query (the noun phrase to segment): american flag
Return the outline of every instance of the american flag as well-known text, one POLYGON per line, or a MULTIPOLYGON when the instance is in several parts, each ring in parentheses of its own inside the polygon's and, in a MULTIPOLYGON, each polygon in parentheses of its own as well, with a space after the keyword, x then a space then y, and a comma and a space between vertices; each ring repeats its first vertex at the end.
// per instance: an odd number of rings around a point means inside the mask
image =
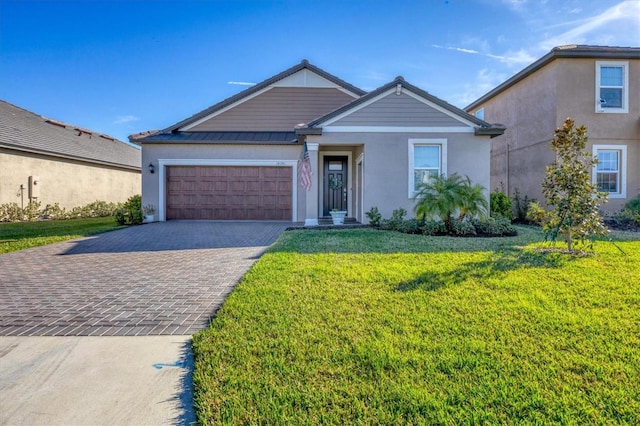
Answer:
POLYGON ((303 149, 303 152, 298 164, 298 171, 299 181, 300 185, 308 191, 311 189, 312 184, 311 177, 312 173, 311 170, 310 159, 306 143, 305 141, 303 149))

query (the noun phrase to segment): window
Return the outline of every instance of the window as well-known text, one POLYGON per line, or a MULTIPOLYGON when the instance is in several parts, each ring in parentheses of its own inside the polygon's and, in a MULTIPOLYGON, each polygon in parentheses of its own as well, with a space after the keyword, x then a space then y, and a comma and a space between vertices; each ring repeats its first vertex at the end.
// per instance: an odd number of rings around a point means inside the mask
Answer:
POLYGON ((483 120, 484 120, 484 115, 485 111, 483 107, 475 112, 475 116, 480 119, 483 120))
POLYGON ((615 113, 624 113, 628 112, 628 62, 596 61, 596 112, 615 113))
POLYGON ((610 198, 626 198, 626 145, 593 145, 593 155, 598 157, 598 163, 594 169, 592 180, 599 191, 605 192, 609 193, 610 198))
POLYGON ((414 198, 420 184, 428 181, 430 177, 446 174, 447 139, 409 139, 409 198, 414 198))

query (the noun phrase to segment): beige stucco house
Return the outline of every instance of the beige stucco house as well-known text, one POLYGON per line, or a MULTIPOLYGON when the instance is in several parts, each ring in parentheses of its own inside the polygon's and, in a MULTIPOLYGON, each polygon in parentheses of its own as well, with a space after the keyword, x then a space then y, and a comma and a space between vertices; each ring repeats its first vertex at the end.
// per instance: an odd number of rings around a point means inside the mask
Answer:
POLYGON ((140 193, 140 149, 106 135, 38 115, 4 101, 0 101, 0 204, 15 203, 25 207, 31 200, 41 202, 43 206, 56 203, 65 208, 78 207, 97 200, 111 202, 122 202, 132 195, 140 193))
POLYGON ((401 77, 369 93, 350 84, 305 61, 160 132, 138 139, 142 147, 143 181, 143 203, 158 206, 158 219, 283 220, 315 225, 333 209, 345 210, 358 221, 368 222, 364 213, 376 205, 385 217, 399 207, 413 211, 415 186, 429 175, 458 173, 489 189, 490 139, 503 133, 505 128, 491 125, 453 106, 408 83, 401 77), (311 171, 309 184, 300 162, 306 146, 311 171))
POLYGON ((591 177, 601 190, 609 193, 609 201, 602 209, 615 212, 640 192, 640 48, 571 45, 554 48, 547 54, 465 108, 469 112, 486 120, 503 123, 507 129, 502 137, 493 140, 491 150, 491 189, 503 189, 511 195, 516 188, 524 195, 544 201, 541 191, 541 182, 544 177, 545 169, 555 158, 550 143, 555 131, 567 117, 573 118, 577 124, 587 126, 588 150, 600 159, 591 177))

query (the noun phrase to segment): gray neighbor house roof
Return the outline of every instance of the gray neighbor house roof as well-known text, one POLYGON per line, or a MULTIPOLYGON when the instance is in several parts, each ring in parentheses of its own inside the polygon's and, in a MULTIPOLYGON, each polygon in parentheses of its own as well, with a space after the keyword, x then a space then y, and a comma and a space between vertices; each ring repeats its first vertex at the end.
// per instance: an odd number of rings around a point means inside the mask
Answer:
POLYGON ((253 86, 159 132, 152 132, 147 136, 133 135, 136 143, 166 143, 183 142, 187 143, 254 144, 293 144, 298 143, 298 135, 313 134, 321 134, 322 131, 318 124, 346 111, 399 84, 424 98, 477 125, 475 133, 481 135, 497 136, 504 133, 504 127, 498 124, 492 125, 408 83, 400 77, 369 93, 346 82, 314 65, 310 64, 307 60, 302 60, 300 63, 264 81, 253 86), (242 131, 213 131, 201 132, 180 131, 179 129, 228 106, 265 88, 274 83, 306 68, 360 97, 346 105, 332 112, 309 123, 305 127, 293 129, 289 132, 259 131, 252 132, 242 131))
POLYGON ((557 58, 583 58, 606 59, 640 59, 640 47, 615 47, 607 46, 575 45, 556 46, 551 51, 484 95, 464 108, 466 111, 470 111, 527 77, 557 58))
POLYGON ((133 170, 140 170, 141 164, 141 153, 140 149, 116 139, 110 136, 41 116, 4 101, 0 99, 0 148, 4 148, 14 150, 75 160, 133 170))

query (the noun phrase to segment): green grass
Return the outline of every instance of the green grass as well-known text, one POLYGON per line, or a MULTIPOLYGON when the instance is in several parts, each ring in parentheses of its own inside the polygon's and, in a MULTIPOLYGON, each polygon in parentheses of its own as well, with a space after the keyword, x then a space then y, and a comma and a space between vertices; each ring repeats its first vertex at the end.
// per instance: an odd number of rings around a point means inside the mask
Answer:
POLYGON ((113 217, 99 217, 101 218, 78 219, 51 221, 10 223, 0 223, 0 253, 6 253, 49 244, 96 234, 122 228, 122 226, 117 225, 113 217))
POLYGON ((194 336, 193 345, 196 362, 194 374, 196 413, 201 424, 550 424, 637 424, 640 418, 640 247, 637 235, 621 235, 616 242, 596 241, 593 255, 576 256, 533 250, 544 237, 534 228, 518 227, 519 237, 494 239, 430 237, 372 230, 318 231, 288 231, 253 267, 220 309, 210 327, 194 336))

